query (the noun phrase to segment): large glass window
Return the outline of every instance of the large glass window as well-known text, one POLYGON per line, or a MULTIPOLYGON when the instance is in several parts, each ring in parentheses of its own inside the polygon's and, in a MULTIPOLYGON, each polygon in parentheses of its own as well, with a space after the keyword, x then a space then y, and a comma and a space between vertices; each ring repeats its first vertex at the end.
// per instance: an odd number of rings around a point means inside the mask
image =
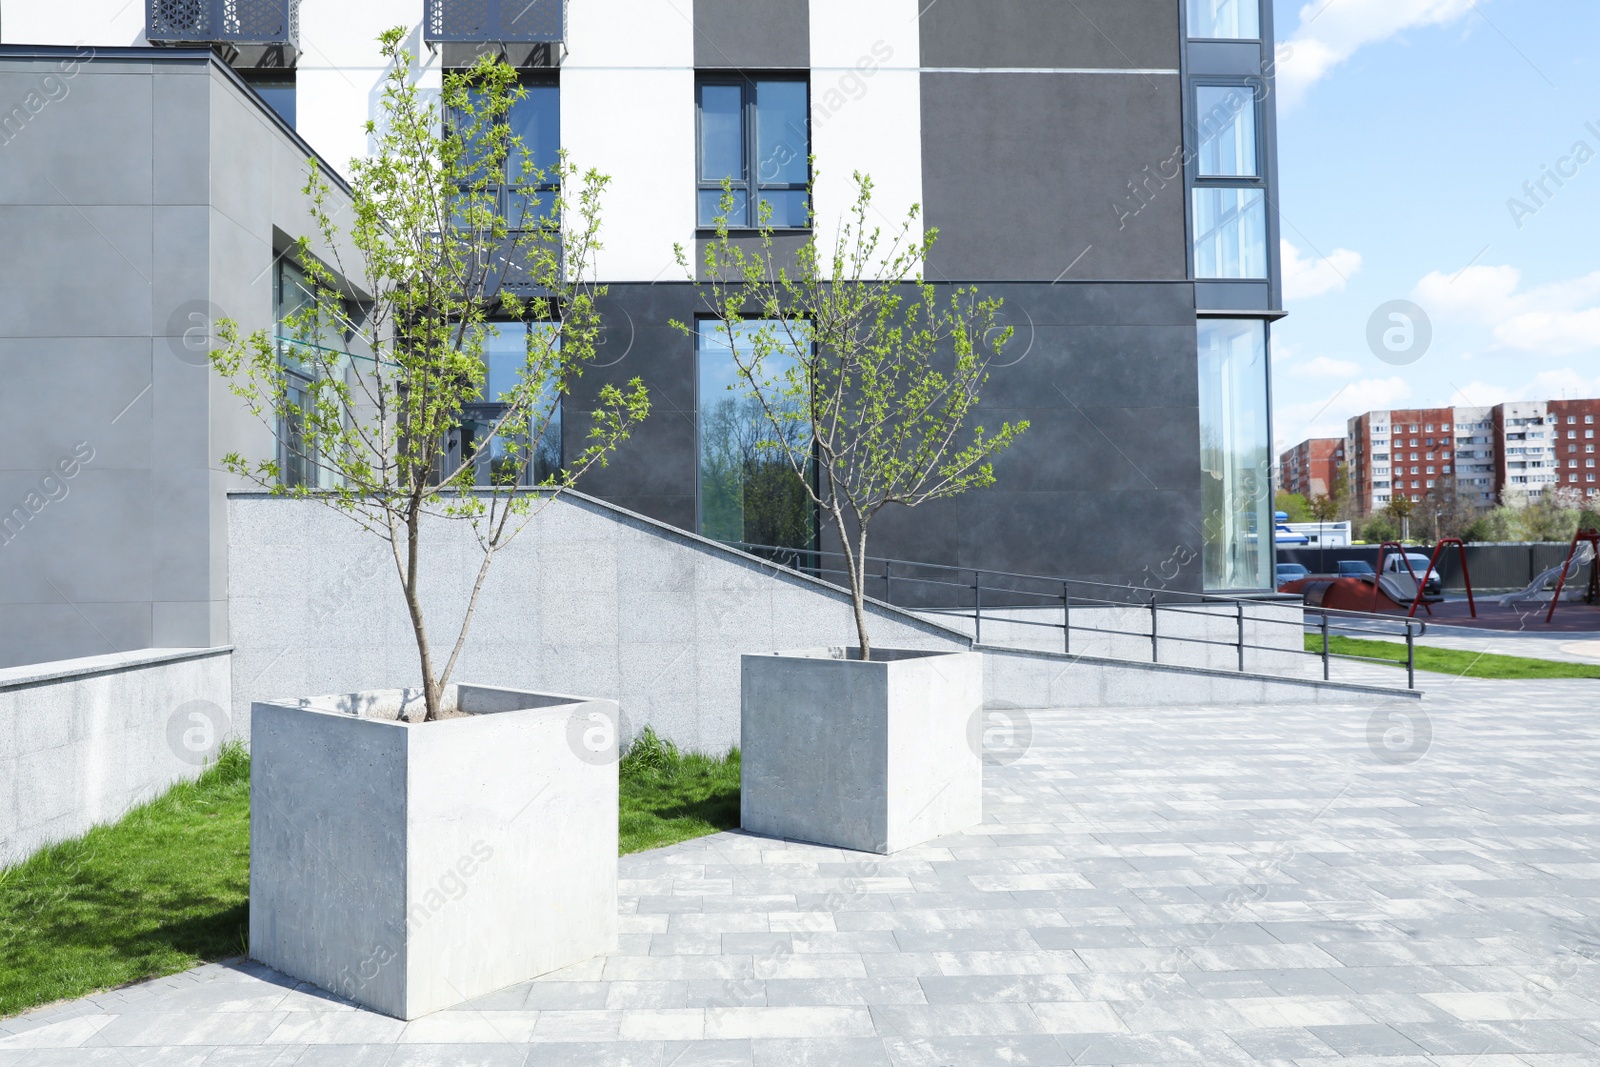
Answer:
POLYGON ((452 470, 463 455, 472 457, 475 485, 538 485, 562 470, 562 403, 553 380, 546 382, 544 393, 518 425, 507 425, 484 447, 483 442, 507 415, 509 395, 519 386, 526 368, 530 331, 547 331, 554 328, 543 323, 493 322, 496 333, 484 337, 483 346, 486 374, 482 401, 466 406, 460 433, 448 442, 445 462, 452 470))
POLYGON ((809 226, 807 187, 810 175, 809 88, 802 78, 705 77, 698 83, 697 212, 699 226, 714 227, 722 212, 723 182, 732 182, 733 204, 727 220, 730 228, 752 228, 760 224, 762 204, 771 208, 772 227, 798 229, 809 226))
POLYGON ((1269 422, 1266 324, 1259 320, 1201 319, 1198 326, 1200 424, 1201 435, 1204 584, 1208 590, 1271 590, 1275 555, 1269 422))
MULTIPOLYGON (((815 547, 816 511, 784 448, 777 443, 776 430, 758 402, 749 396, 734 359, 736 344, 742 358, 749 360, 744 348, 751 333, 777 324, 746 322, 731 343, 726 327, 718 320, 700 320, 697 333, 700 533, 721 541, 807 550, 815 547)), ((762 370, 769 380, 779 381, 794 364, 791 359, 767 359, 762 370)), ((807 436, 803 427, 790 428, 793 443, 803 443, 807 436)))
POLYGON ((294 68, 248 68, 239 71, 241 76, 267 105, 292 129, 296 124, 296 84, 294 68))
POLYGON ((1189 24, 1188 30, 1190 38, 1211 39, 1260 39, 1260 0, 1188 0, 1189 24))
MULTIPOLYGON (((512 229, 530 229, 553 218, 560 144, 560 105, 558 83, 545 78, 523 80, 519 85, 520 95, 513 101, 503 121, 512 137, 519 139, 519 145, 508 152, 498 173, 489 175, 487 194, 496 201, 500 213, 512 229)), ((454 119, 456 129, 466 131, 474 120, 469 116, 457 114, 454 119)), ((468 163, 473 162, 474 152, 482 151, 474 144, 468 144, 468 163)), ((482 99, 482 93, 472 93, 474 103, 482 99)))
POLYGON ((1264 279, 1268 277, 1267 217, 1264 191, 1257 189, 1226 187, 1199 187, 1193 190, 1194 242, 1195 277, 1205 279, 1264 279))
POLYGON ((1195 128, 1199 147, 1196 163, 1198 176, 1202 178, 1260 177, 1256 117, 1257 106, 1255 89, 1248 84, 1226 85, 1202 84, 1195 87, 1195 128))

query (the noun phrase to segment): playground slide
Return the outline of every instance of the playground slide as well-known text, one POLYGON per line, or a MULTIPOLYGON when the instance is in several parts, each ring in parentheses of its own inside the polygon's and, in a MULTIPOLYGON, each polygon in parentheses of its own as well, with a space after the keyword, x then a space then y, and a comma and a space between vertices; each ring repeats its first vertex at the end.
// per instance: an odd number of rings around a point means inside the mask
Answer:
POLYGON ((1418 583, 1407 573, 1385 573, 1379 577, 1379 587, 1385 595, 1400 605, 1409 606, 1417 597, 1418 583))
POLYGON ((1558 564, 1539 575, 1523 590, 1500 597, 1499 602, 1502 607, 1510 608, 1518 603, 1533 600, 1547 600, 1551 594, 1545 587, 1549 584, 1557 581, 1561 574, 1563 566, 1567 566, 1566 580, 1569 584, 1575 581, 1583 566, 1587 564, 1593 559, 1595 554, 1593 545, 1587 542, 1578 542, 1576 553, 1569 564, 1558 564))

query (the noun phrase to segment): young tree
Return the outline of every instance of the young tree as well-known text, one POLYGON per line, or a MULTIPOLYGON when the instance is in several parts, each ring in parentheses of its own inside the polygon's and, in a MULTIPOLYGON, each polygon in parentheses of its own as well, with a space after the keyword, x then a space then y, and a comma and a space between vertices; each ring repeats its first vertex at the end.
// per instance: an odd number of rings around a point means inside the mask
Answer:
POLYGON ((1409 519, 1416 507, 1416 502, 1405 496, 1394 495, 1384 510, 1386 516, 1398 532, 1395 539, 1410 538, 1409 519))
POLYGON ((600 198, 608 179, 591 170, 581 176, 563 157, 541 169, 507 122, 521 93, 513 69, 486 57, 467 72, 446 73, 441 107, 416 87, 402 29, 394 28, 379 38, 388 64, 377 121, 366 124, 375 154, 352 162, 350 223, 342 227, 327 178, 314 165, 305 187, 319 239, 331 262, 313 256, 310 238, 299 239, 296 258, 307 279, 302 302, 278 328, 287 338, 261 331, 245 338, 230 321, 221 323, 214 365, 276 437, 295 477, 276 459, 251 461, 236 452, 224 458, 228 470, 277 494, 321 500, 389 544, 419 654, 427 721, 440 717, 444 692, 463 649, 490 564, 533 516, 587 470, 601 465, 650 408, 641 382, 603 388, 586 447, 566 467, 537 474, 535 458, 558 420, 560 400, 594 357, 600 325, 595 301, 606 291, 590 282, 600 226, 600 198), (420 591, 424 565, 422 527, 429 516, 461 520, 470 527, 482 556, 449 656, 437 667, 420 591), (502 330, 521 340, 520 350, 491 372, 487 353, 502 330))
MULTIPOLYGON (((994 356, 1011 336, 995 324, 1000 300, 980 297, 975 289, 957 288, 944 304, 920 272, 938 231, 916 237, 917 206, 890 236, 868 221, 873 212, 871 177, 855 174, 856 200, 829 253, 822 250, 814 233, 784 266, 774 248, 770 209, 763 205, 759 238, 752 249, 730 236, 726 218, 735 208, 731 188, 726 182, 715 240, 708 242, 704 257, 705 301, 736 363, 742 390, 757 406, 769 432, 762 448, 778 454, 840 537, 850 584, 861 660, 872 657, 865 602, 868 537, 873 519, 889 505, 912 507, 995 483, 992 459, 1028 428, 1027 421, 1004 424, 991 434, 981 425, 966 430, 994 356)), ((679 246, 679 263, 693 277, 688 258, 679 246)))
POLYGON ((1314 497, 1309 503, 1309 510, 1315 521, 1325 523, 1334 521, 1340 509, 1340 505, 1336 499, 1326 495, 1314 497))

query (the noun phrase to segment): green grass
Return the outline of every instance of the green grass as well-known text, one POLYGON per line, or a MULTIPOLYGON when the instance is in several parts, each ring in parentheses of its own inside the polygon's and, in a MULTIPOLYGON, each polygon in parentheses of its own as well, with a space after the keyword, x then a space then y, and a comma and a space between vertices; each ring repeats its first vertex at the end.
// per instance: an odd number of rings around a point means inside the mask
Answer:
MULTIPOLYGON (((44 849, 16 867, 0 871, 0 1019, 44 1004, 187 969, 197 964, 245 954, 247 942, 249 835, 249 756, 233 746, 195 782, 181 784, 112 825, 96 828, 81 838, 44 849)), ((740 761, 737 749, 722 759, 681 752, 646 729, 620 763, 620 854, 638 852, 739 826, 740 761)))
POLYGON ((647 728, 620 762, 620 788, 619 853, 625 854, 659 847, 739 826, 740 755, 737 748, 722 758, 682 752, 647 728))
POLYGON ((185 969, 198 963, 242 954, 246 942, 248 870, 249 762, 241 748, 233 747, 195 782, 181 784, 112 825, 95 828, 83 837, 46 848, 15 867, 0 872, 0 1018, 42 1004, 185 969))
MULTIPOLYGON (((1527 679, 1600 678, 1600 664, 1580 664, 1452 649, 1419 646, 1415 646, 1415 665, 1418 670, 1468 677, 1491 679, 1527 679)), ((1403 668, 1406 660, 1405 644, 1390 641, 1331 636, 1329 640, 1329 652, 1393 661, 1395 666, 1403 668)), ((1322 646, 1320 634, 1305 636, 1305 650, 1320 654, 1322 646)))

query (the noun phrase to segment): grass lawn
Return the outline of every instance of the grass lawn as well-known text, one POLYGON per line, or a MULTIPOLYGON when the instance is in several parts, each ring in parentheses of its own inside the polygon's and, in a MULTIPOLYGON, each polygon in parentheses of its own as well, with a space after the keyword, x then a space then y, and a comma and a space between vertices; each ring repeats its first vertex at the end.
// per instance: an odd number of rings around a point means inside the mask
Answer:
MULTIPOLYGON (((83 837, 42 850, 18 866, 0 872, 0 1019, 39 1006, 246 953, 248 890, 249 756, 232 748, 196 782, 181 784, 112 825, 96 828, 83 837)), ((740 764, 737 751, 721 759, 680 752, 647 730, 620 764, 620 853, 627 854, 738 827, 740 764)))
POLYGON ((241 748, 228 750, 198 781, 181 784, 112 825, 95 828, 81 838, 55 845, 0 873, 0 1018, 41 1004, 188 968, 198 963, 242 954, 247 940, 249 762, 241 748))
MULTIPOLYGON (((1415 665, 1418 670, 1469 677, 1492 679, 1600 678, 1600 664, 1581 664, 1461 650, 1428 647, 1418 644, 1415 648, 1415 665)), ((1381 640, 1353 638, 1334 635, 1329 640, 1329 652, 1391 660, 1401 669, 1405 666, 1406 648, 1403 643, 1381 640)), ((1305 638, 1305 650, 1321 655, 1321 636, 1309 634, 1305 638)))
POLYGON ((622 760, 620 770, 620 854, 625 854, 663 846, 739 826, 740 755, 737 749, 721 759, 682 751, 659 739, 648 727, 622 760))

